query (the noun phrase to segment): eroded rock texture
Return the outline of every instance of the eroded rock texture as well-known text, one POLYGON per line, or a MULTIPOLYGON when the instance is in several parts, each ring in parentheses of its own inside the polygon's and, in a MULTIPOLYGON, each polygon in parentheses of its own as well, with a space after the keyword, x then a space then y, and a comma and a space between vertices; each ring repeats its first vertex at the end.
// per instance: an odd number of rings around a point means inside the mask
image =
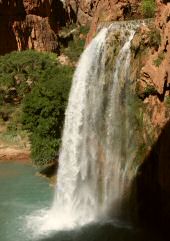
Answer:
POLYGON ((0 27, 1 31, 0 46, 0 54, 4 54, 14 50, 35 49, 39 51, 49 51, 58 52, 58 39, 57 35, 60 27, 65 24, 67 17, 61 1, 59 0, 0 0, 0 27))
POLYGON ((138 211, 143 224, 148 225, 148 222, 159 229, 162 228, 168 230, 170 219, 170 60, 170 1, 157 1, 157 9, 156 18, 153 24, 141 28, 136 34, 132 42, 132 69, 131 78, 132 82, 136 83, 136 90, 138 97, 142 100, 143 104, 142 114, 143 126, 141 138, 144 138, 144 142, 146 146, 144 154, 145 156, 144 160, 138 171, 138 174, 136 179, 137 183, 138 211))
POLYGON ((66 4, 70 18, 71 19, 77 20, 78 23, 83 24, 89 24, 90 22, 90 31, 87 38, 87 43, 89 43, 96 33, 97 27, 101 22, 109 21, 122 20, 134 18, 139 18, 141 17, 140 8, 139 10, 140 2, 141 1, 132 0, 126 1, 128 0, 120 0, 122 1, 114 0, 66 0, 66 4))
POLYGON ((169 112, 169 106, 170 84, 170 38, 170 3, 164 3, 161 1, 157 1, 158 9, 155 21, 149 25, 141 27, 135 36, 132 42, 132 72, 131 76, 132 80, 136 81, 136 90, 138 95, 140 99, 142 99, 147 108, 149 108, 146 114, 150 113, 150 120, 154 128, 154 132, 157 133, 157 137, 160 134, 161 130, 169 120, 170 117, 169 112))

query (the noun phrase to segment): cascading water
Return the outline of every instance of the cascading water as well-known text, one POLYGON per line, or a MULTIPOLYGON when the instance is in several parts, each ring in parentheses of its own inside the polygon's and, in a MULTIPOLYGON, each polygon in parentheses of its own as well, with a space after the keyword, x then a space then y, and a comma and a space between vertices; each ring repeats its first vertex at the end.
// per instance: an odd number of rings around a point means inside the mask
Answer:
POLYGON ((46 220, 41 230, 55 230, 68 229, 94 221, 101 217, 107 216, 110 211, 115 218, 119 215, 121 208, 121 203, 130 184, 131 178, 131 169, 134 156, 134 144, 132 140, 132 131, 128 114, 127 103, 127 85, 129 80, 130 58, 130 51, 131 41, 139 24, 136 22, 128 23, 115 23, 102 29, 86 49, 81 57, 76 71, 74 75, 73 82, 66 113, 64 130, 60 155, 55 198, 52 209, 40 221, 46 220))
POLYGON ((59 169, 57 179, 56 195, 52 212, 59 221, 59 228, 70 228, 93 221, 99 216, 107 211, 116 200, 121 199, 124 192, 125 183, 128 185, 127 175, 130 164, 130 157, 127 153, 128 151, 127 134, 129 126, 126 116, 126 106, 122 102, 121 92, 125 92, 124 88, 129 75, 130 55, 130 44, 135 32, 135 25, 125 26, 119 24, 115 24, 107 28, 103 28, 97 36, 83 53, 74 76, 68 107, 66 113, 65 124, 59 161, 59 169), (115 39, 116 33, 120 46, 112 46, 112 51, 118 52, 115 53, 113 66, 110 68, 112 72, 110 78, 107 69, 107 59, 110 55, 114 55, 113 52, 108 52, 107 43, 112 32, 115 39))

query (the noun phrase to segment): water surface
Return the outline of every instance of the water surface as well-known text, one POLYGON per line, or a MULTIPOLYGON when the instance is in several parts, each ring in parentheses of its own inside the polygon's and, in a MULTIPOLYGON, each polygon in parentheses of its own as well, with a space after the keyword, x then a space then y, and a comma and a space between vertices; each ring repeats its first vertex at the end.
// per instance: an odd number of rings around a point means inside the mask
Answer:
POLYGON ((27 225, 27 221, 26 217, 36 210, 47 208, 51 205, 53 197, 53 188, 49 186, 47 180, 43 178, 36 175, 36 169, 31 166, 32 165, 13 162, 4 162, 0 164, 0 241, 28 241, 32 240, 32 236, 26 227, 27 225))
POLYGON ((81 228, 77 228, 73 230, 67 230, 55 231, 37 236, 34 234, 39 233, 34 218, 34 214, 39 211, 49 209, 52 204, 53 196, 53 188, 49 186, 47 180, 36 175, 35 176, 36 170, 30 165, 14 162, 5 162, 0 164, 0 241, 158 241, 166 240, 152 233, 137 229, 124 223, 118 222, 113 220, 111 221, 102 221, 97 223, 93 223, 86 225, 81 228), (32 227, 28 229, 28 220, 32 221, 32 227))

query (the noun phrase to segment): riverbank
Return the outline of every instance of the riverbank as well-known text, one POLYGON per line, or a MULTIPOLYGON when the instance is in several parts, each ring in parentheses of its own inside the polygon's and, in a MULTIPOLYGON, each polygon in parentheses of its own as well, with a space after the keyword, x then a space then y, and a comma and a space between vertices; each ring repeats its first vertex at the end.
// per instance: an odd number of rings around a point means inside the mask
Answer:
POLYGON ((16 145, 12 146, 8 146, 4 144, 0 143, 0 162, 16 160, 19 162, 31 162, 30 151, 31 150, 27 147, 28 148, 20 148, 17 146, 16 145))
POLYGON ((30 146, 28 138, 28 136, 24 134, 20 131, 21 132, 14 132, 16 133, 10 132, 7 128, 7 124, 1 123, 0 128, 0 162, 16 160, 19 162, 31 162, 31 157, 30 146))

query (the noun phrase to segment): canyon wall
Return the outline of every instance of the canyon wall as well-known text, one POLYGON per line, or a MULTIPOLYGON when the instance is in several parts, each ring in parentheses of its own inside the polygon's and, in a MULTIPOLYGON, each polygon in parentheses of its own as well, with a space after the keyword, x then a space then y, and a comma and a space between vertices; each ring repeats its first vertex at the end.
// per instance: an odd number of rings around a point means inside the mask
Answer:
POLYGON ((90 26, 90 30, 87 39, 87 44, 89 43, 94 36, 96 32, 97 28, 100 23, 106 22, 123 20, 130 19, 137 19, 142 17, 142 15, 140 9, 140 1, 134 0, 128 0, 130 1, 124 0, 119 1, 117 0, 66 0, 66 7, 71 20, 75 20, 81 25, 85 24, 89 24, 90 26))
POLYGON ((58 52, 58 38, 57 34, 61 26, 65 25, 67 17, 61 1, 59 0, 51 1, 53 0, 0 0, 0 28, 1 32, 0 47, 0 54, 4 54, 16 50, 35 49, 39 51, 47 51, 58 52))
POLYGON ((137 18, 141 17, 138 0, 128 0, 130 1, 123 0, 119 1, 115 0, 66 0, 64 2, 65 7, 63 6, 63 2, 59 0, 0 0, 0 28, 2 37, 0 40, 0 54, 8 53, 14 50, 35 49, 39 51, 46 51, 59 52, 59 43, 58 34, 61 27, 71 23, 77 23, 81 25, 90 25, 90 31, 87 38, 87 43, 92 39, 96 32, 98 24, 106 21, 123 20, 129 18, 137 18))
POLYGON ((144 148, 142 165, 138 168, 138 174, 136 178, 139 215, 144 224, 148 225, 148 222, 160 228, 168 228, 170 220, 170 180, 169 176, 170 170, 170 60, 170 1, 161 1, 157 0, 157 10, 154 22, 140 28, 137 32, 132 42, 132 59, 131 63, 132 67, 131 80, 135 87, 135 91, 142 104, 141 111, 141 118, 143 122, 141 140, 143 137, 144 148))

